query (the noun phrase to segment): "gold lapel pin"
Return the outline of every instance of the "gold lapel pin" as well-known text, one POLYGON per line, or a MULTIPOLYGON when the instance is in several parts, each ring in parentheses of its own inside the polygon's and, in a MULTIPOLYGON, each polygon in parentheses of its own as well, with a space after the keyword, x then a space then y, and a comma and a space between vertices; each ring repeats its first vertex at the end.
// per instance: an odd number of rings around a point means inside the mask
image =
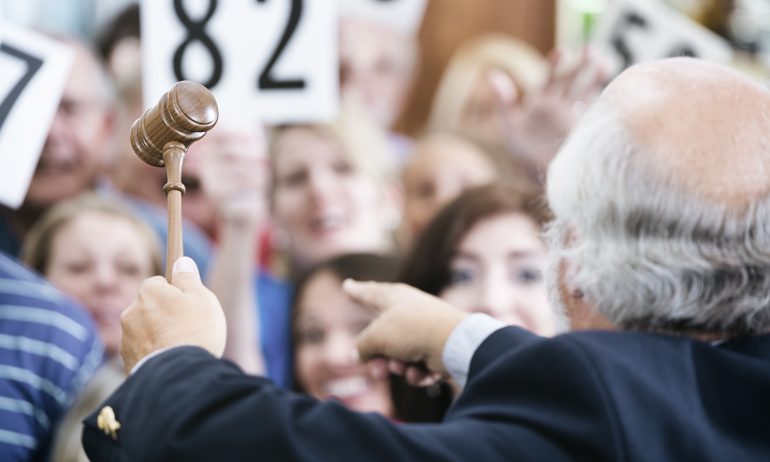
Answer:
POLYGON ((121 425, 116 418, 114 410, 110 406, 106 406, 101 409, 97 418, 97 425, 99 429, 103 431, 106 435, 110 435, 113 439, 117 439, 117 432, 121 427, 121 425))

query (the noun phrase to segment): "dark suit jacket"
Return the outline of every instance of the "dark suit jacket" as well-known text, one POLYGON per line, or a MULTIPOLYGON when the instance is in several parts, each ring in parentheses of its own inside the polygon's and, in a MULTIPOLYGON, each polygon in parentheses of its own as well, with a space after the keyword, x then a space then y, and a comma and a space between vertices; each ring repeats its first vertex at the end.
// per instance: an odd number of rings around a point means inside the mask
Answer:
POLYGON ((92 461, 462 461, 483 462, 506 461, 747 461, 770 460, 770 336, 736 339, 717 346, 684 338, 640 333, 582 332, 544 340, 517 328, 505 328, 491 335, 474 355, 466 389, 442 424, 412 425, 395 423, 379 415, 354 413, 333 402, 321 402, 276 388, 267 379, 245 376, 236 367, 194 347, 179 347, 150 360, 108 400, 122 426, 115 441, 97 429, 95 415, 86 420, 83 442, 92 461))

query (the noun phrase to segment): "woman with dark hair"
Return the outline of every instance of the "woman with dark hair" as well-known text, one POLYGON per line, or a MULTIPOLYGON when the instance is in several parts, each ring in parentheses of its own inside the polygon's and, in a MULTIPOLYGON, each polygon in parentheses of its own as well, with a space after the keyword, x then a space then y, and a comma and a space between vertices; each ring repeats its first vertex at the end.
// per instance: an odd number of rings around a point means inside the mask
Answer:
MULTIPOLYGON (((396 410, 401 390, 412 389, 394 376, 384 379, 371 376, 367 368, 354 358, 355 342, 358 335, 375 316, 373 312, 351 300, 341 289, 342 282, 347 278, 394 283, 398 270, 398 261, 393 257, 371 254, 347 254, 319 263, 305 272, 297 282, 291 322, 294 346, 294 378, 295 388, 321 400, 335 399, 352 409, 365 412, 377 412, 398 420, 408 420, 396 410)), ((426 398, 421 398, 418 391, 409 414, 411 421, 425 421, 426 398)), ((445 408, 449 402, 445 398, 440 407, 445 408)))
MULTIPOLYGON (((402 268, 400 281, 437 296, 463 310, 486 313, 507 323, 521 326, 541 335, 553 335, 555 331, 555 318, 550 308, 542 275, 545 265, 545 246, 540 233, 549 213, 534 190, 519 187, 492 184, 467 190, 443 209, 428 225, 415 243, 402 268)), ((413 391, 402 391, 396 411, 406 420, 412 419, 411 413, 417 411, 425 413, 413 391)), ((433 393, 443 397, 452 393, 446 384, 433 387, 433 393)), ((429 411, 438 421, 446 410, 434 407, 429 411)))
POLYGON ((402 269, 401 281, 437 296, 466 311, 486 313, 503 321, 525 327, 542 335, 551 335, 554 331, 554 319, 548 303, 542 276, 545 264, 545 246, 540 234, 548 213, 536 192, 524 188, 494 184, 467 191, 445 207, 427 227, 407 258, 402 269))

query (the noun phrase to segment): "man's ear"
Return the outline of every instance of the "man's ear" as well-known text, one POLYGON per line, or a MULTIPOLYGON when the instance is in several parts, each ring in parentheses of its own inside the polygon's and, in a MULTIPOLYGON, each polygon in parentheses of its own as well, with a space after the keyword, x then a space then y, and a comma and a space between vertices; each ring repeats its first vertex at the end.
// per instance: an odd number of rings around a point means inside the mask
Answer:
MULTIPOLYGON (((594 301, 587 297, 583 289, 576 284, 573 276, 577 271, 576 262, 569 260, 563 260, 559 263, 558 274, 558 291, 568 318, 571 330, 614 330, 613 326, 599 311, 594 301)), ((568 249, 577 245, 580 239, 573 228, 565 237, 564 247, 568 249)))
POLYGON ((564 279, 569 271, 564 268, 568 264, 564 261, 560 270, 561 278, 559 285, 559 289, 571 330, 581 330, 610 329, 611 325, 597 310, 595 304, 588 299, 580 288, 570 285, 570 282, 564 279))

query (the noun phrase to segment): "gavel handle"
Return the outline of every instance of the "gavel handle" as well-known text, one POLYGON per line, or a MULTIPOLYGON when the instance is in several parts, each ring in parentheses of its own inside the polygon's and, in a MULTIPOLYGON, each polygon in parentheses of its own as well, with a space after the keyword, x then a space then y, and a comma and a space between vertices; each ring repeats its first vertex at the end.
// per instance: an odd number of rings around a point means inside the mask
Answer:
POLYGON ((183 256, 182 213, 182 196, 185 192, 185 188, 181 180, 181 173, 186 147, 181 142, 171 141, 164 144, 163 155, 167 176, 167 183, 163 186, 167 197, 168 217, 167 252, 165 274, 167 281, 171 282, 172 268, 177 259, 183 256))

